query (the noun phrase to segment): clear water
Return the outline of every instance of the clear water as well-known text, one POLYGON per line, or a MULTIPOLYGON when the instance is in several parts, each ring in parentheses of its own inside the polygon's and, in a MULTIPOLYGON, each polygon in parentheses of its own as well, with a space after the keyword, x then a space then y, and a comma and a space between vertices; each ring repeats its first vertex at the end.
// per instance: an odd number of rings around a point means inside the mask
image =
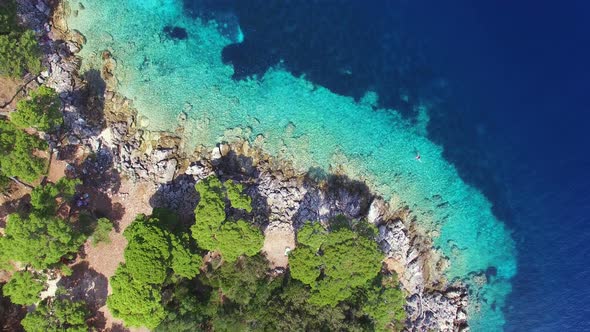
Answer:
POLYGON ((243 38, 241 30, 224 27, 224 22, 206 21, 185 16, 181 1, 171 0, 129 1, 123 2, 86 0, 83 10, 78 10, 78 2, 72 2, 71 7, 78 12, 67 19, 69 27, 80 31, 88 40, 81 54, 85 70, 100 65, 101 51, 109 49, 117 61, 116 76, 119 81, 118 91, 132 100, 142 119, 141 124, 152 130, 175 130, 181 112, 186 113, 184 148, 191 150, 198 146, 213 147, 218 142, 246 139, 274 156, 290 160, 300 170, 318 167, 331 172, 342 172, 356 179, 364 180, 376 191, 397 206, 408 205, 420 224, 431 233, 436 246, 451 262, 446 274, 449 280, 461 279, 469 283, 477 296, 470 307, 470 323, 474 331, 488 331, 500 329, 504 323, 503 307, 511 288, 510 280, 516 273, 515 245, 506 226, 493 215, 490 202, 476 189, 464 183, 453 166, 442 157, 443 149, 427 138, 428 105, 419 106, 417 122, 405 120, 396 110, 376 109, 377 94, 370 91, 358 102, 350 97, 338 95, 301 77, 296 77, 279 65, 257 79, 237 81, 232 79, 233 68, 221 62, 221 54, 224 47, 243 38), (171 40, 161 31, 169 25, 184 27, 188 33, 187 40, 171 40), (471 276, 493 270, 486 284, 473 283, 471 276), (422 155, 421 163, 414 159, 416 149, 422 155))

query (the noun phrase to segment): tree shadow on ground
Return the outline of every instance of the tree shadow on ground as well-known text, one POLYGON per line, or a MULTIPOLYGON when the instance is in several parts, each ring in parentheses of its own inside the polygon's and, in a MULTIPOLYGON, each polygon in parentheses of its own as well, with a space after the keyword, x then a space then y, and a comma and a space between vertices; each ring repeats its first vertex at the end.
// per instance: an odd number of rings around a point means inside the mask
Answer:
POLYGON ((89 156, 82 164, 79 171, 79 176, 83 183, 81 190, 81 195, 88 194, 88 205, 81 207, 88 210, 95 218, 105 217, 113 222, 114 227, 117 232, 120 230, 119 223, 125 212, 125 209, 121 203, 112 203, 112 195, 119 191, 121 183, 121 178, 119 172, 113 168, 113 161, 110 152, 105 149, 100 149, 94 154, 89 156))
POLYGON ((110 332, 129 332, 129 329, 128 329, 121 324, 118 323, 114 323, 111 328, 105 330, 105 331, 110 332))
POLYGON ((13 304, 8 297, 3 297, 1 290, 1 284, 0 287, 0 331, 13 331, 17 332, 24 331, 21 325, 20 326, 20 321, 24 318, 27 312, 26 308, 23 306, 13 304))
POLYGON ((100 71, 94 69, 90 69, 84 73, 83 78, 86 84, 83 90, 82 96, 85 101, 82 114, 86 121, 94 127, 103 130, 106 126, 106 122, 104 118, 105 99, 106 83, 102 77, 100 71))
POLYGON ((70 300, 79 301, 85 301, 86 305, 93 315, 92 323, 94 327, 100 330, 104 329, 106 322, 104 315, 98 314, 98 310, 105 305, 108 293, 108 279, 103 275, 90 268, 87 262, 82 262, 72 266, 72 275, 68 277, 64 277, 59 281, 58 286, 65 287, 68 291, 68 296, 70 300))
POLYGON ((361 219, 366 217, 369 211, 370 205, 375 196, 364 182, 351 179, 347 176, 343 175, 329 174, 319 168, 310 168, 307 173, 304 183, 304 187, 307 191, 304 197, 300 203, 299 207, 293 218, 293 223, 295 228, 299 228, 307 221, 327 221, 339 215, 352 219, 361 219))

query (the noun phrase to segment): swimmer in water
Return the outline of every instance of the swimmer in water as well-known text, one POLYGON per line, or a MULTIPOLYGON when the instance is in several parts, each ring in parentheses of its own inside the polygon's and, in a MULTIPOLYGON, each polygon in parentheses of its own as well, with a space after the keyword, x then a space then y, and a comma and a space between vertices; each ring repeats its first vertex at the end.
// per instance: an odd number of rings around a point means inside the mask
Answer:
POLYGON ((416 150, 416 154, 415 159, 420 162, 422 162, 421 159, 420 153, 416 150))

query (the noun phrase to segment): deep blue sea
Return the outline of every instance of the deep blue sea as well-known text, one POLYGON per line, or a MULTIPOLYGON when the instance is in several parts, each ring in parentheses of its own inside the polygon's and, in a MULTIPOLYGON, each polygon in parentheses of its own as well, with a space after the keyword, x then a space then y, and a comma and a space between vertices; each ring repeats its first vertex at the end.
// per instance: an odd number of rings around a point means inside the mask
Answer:
MULTIPOLYGON (((477 148, 482 149, 480 157, 474 154, 472 158, 486 158, 485 172, 499 184, 497 197, 491 194, 491 199, 506 206, 506 220, 517 242, 519 272, 513 282, 513 291, 506 310, 508 331, 590 331, 590 214, 590 105, 590 1, 441 1, 413 1, 408 3, 407 21, 413 21, 416 38, 428 40, 427 53, 433 64, 451 83, 455 100, 459 102, 466 129, 477 131, 477 148)), ((456 143, 444 149, 460 149, 461 145, 456 143)))
MULTIPOLYGON (((589 152, 590 108, 588 103, 590 85, 590 3, 585 1, 550 2, 546 1, 453 1, 449 2, 415 1, 409 4, 408 21, 415 19, 414 32, 418 38, 427 38, 429 60, 449 79, 456 100, 461 100, 461 116, 465 116, 464 125, 476 129, 478 149, 484 149, 477 158, 484 158, 489 162, 485 171, 500 184, 499 202, 506 205, 507 220, 517 243, 519 271, 513 282, 513 292, 508 302, 506 331, 586 331, 590 330, 590 229, 590 156, 589 152)), ((456 145, 444 149, 462 148, 456 145)))
POLYGON ((286 5, 264 5, 259 1, 245 1, 237 5, 237 14, 247 42, 225 50, 223 59, 235 65, 237 78, 260 73, 281 60, 287 68, 339 93, 359 98, 367 88, 376 90, 385 106, 401 109, 409 117, 413 117, 411 105, 413 99, 428 96, 438 103, 429 128, 431 138, 444 146, 446 157, 458 168, 463 179, 483 191, 494 204, 494 213, 507 223, 514 235, 518 252, 518 271, 506 309, 506 331, 590 331, 590 136, 590 2, 584 1, 417 1, 350 1, 290 2, 286 5))

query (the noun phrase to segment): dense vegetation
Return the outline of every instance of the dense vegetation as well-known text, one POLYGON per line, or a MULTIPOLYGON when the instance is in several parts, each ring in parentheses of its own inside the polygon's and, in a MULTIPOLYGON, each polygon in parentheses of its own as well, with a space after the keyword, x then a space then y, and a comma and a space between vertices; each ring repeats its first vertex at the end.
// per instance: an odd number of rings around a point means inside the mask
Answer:
POLYGON ((24 181, 32 182, 44 173, 47 165, 46 159, 36 156, 35 151, 47 149, 47 143, 35 136, 30 135, 17 128, 10 122, 0 119, 0 175, 5 179, 9 177, 16 177, 24 181))
POLYGON ((40 294, 46 287, 47 275, 57 273, 68 275, 71 271, 64 262, 74 257, 87 237, 80 226, 72 220, 64 219, 57 214, 60 205, 70 202, 74 195, 78 180, 64 178, 56 182, 38 186, 31 191, 30 208, 8 216, 4 233, 0 238, 0 268, 13 271, 17 266, 22 270, 14 272, 11 278, 3 287, 4 294, 10 298, 12 303, 22 305, 38 304, 36 309, 28 314, 26 318, 21 322, 26 331, 87 331, 86 319, 89 314, 83 303, 75 303, 58 296, 40 302, 40 294))
POLYGON ((5 0, 0 3, 0 74, 12 77, 21 77, 26 71, 35 75, 41 71, 40 50, 33 31, 22 28, 18 26, 17 21, 15 0, 5 0))
POLYGON ((35 91, 31 91, 29 98, 22 99, 17 104, 16 111, 11 114, 11 120, 17 127, 24 128, 34 128, 45 132, 49 132, 58 128, 63 122, 62 114, 60 109, 61 103, 55 91, 49 87, 41 86, 35 91))
POLYGON ((260 230, 243 220, 232 221, 227 219, 226 208, 228 204, 237 209, 242 209, 249 213, 252 209, 250 197, 242 193, 242 186, 234 183, 230 180, 224 184, 216 177, 210 177, 196 184, 196 189, 200 196, 200 200, 195 210, 196 222, 191 228, 192 235, 202 249, 210 251, 218 251, 226 261, 234 261, 241 255, 253 256, 259 252, 264 240, 260 230))
POLYGON ((9 282, 4 285, 3 290, 5 295, 10 297, 12 303, 23 305, 30 305, 39 301, 39 294, 43 291, 46 278, 40 275, 36 275, 29 271, 19 271, 13 275, 9 282))
POLYGON ((260 231, 249 220, 232 221, 233 208, 251 212, 251 198, 243 193, 243 187, 233 182, 222 183, 217 177, 209 177, 195 185, 201 198, 195 210, 196 222, 188 230, 170 211, 156 210, 151 217, 140 215, 124 233, 129 242, 125 252, 125 260, 111 280, 113 292, 106 303, 115 316, 123 319, 128 326, 144 326, 157 331, 259 331, 282 330, 287 331, 386 330, 399 329, 404 318, 404 296, 394 275, 382 272, 381 266, 382 254, 374 241, 375 229, 364 222, 339 217, 332 221, 327 228, 318 223, 308 223, 299 231, 297 248, 290 255, 290 270, 286 273, 272 273, 267 260, 260 253, 262 242, 260 231), (236 232, 238 222, 243 224, 242 232, 236 232), (249 239, 256 233, 256 242, 249 239))
POLYGON ((133 223, 125 230, 124 235, 129 242, 124 254, 126 263, 120 266, 111 280, 113 294, 107 299, 107 304, 113 315, 122 319, 130 326, 144 326, 154 328, 165 318, 165 311, 161 301, 161 291, 165 282, 170 282, 170 278, 194 278, 199 272, 202 261, 201 256, 196 253, 193 245, 186 234, 178 236, 167 229, 164 225, 173 225, 177 220, 167 218, 170 214, 156 210, 150 218, 140 214, 133 223))
POLYGON ((83 302, 75 302, 59 298, 43 300, 37 307, 35 311, 28 313, 21 323, 24 328, 27 332, 39 332, 56 331, 75 332, 85 332, 89 331, 86 320, 89 316, 88 310, 83 302))
MULTIPOLYGON (((3 295, 9 298, 12 304, 9 309, 2 308, 0 320, 4 324, 5 315, 9 315, 10 324, 1 328, 18 329, 15 325, 24 313, 22 307, 34 305, 20 323, 26 331, 88 331, 87 319, 91 316, 84 303, 71 301, 71 296, 61 291, 41 301, 40 294, 46 287, 47 278, 56 274, 69 275, 72 271, 66 264, 69 259, 74 258, 90 231, 75 218, 59 211, 63 205, 71 204, 79 180, 63 178, 55 183, 43 181, 31 191, 28 204, 20 204, 17 213, 10 214, 0 235, 0 269, 12 272, 10 280, 1 287, 3 295)), ((48 144, 37 136, 29 134, 31 128, 50 133, 62 126, 61 102, 54 90, 42 86, 17 103, 16 111, 11 113, 9 119, 0 118, 0 189, 7 193, 12 181, 34 183, 46 172, 47 162, 40 152, 47 149, 48 144)), ((16 78, 28 73, 36 75, 41 71, 40 51, 34 32, 20 27, 17 21, 15 0, 0 1, 0 75, 16 78)), ((103 223, 99 223, 103 232, 106 227, 103 223)))

